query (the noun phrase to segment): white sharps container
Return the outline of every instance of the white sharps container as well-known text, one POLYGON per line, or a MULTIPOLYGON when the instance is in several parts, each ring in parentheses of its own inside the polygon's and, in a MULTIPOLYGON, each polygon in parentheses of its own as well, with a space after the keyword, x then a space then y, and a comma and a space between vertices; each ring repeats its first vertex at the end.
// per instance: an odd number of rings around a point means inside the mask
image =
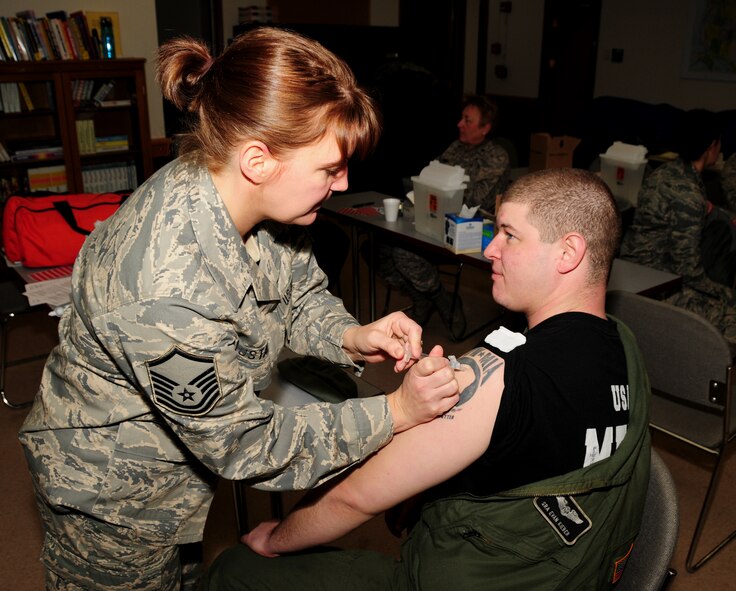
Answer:
POLYGON ((617 202, 619 209, 624 210, 637 205, 638 195, 643 179, 646 163, 647 148, 641 145, 633 145, 615 141, 608 149, 605 154, 600 154, 601 164, 601 177, 609 187, 617 202))
POLYGON ((445 213, 454 214, 460 212, 463 202, 464 191, 467 185, 469 178, 462 167, 443 164, 434 159, 430 164, 421 171, 420 175, 411 177, 414 189, 415 226, 417 231, 436 239, 441 242, 444 240, 445 228, 445 213))

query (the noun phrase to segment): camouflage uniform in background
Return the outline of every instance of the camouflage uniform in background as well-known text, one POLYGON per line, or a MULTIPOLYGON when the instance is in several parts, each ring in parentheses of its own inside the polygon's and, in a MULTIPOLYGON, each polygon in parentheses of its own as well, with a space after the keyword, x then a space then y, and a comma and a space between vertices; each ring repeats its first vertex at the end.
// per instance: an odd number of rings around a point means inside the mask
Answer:
POLYGON ((462 166, 470 179, 464 192, 463 201, 469 207, 479 206, 490 213, 494 213, 496 196, 504 192, 508 183, 510 171, 510 163, 508 154, 503 147, 488 140, 477 146, 471 146, 455 140, 443 153, 439 158, 440 162, 451 165, 457 165, 462 166))
POLYGON ((155 174, 88 238, 74 266, 72 303, 59 322, 60 342, 46 362, 40 390, 20 433, 46 529, 43 553, 50 588, 66 588, 66 584, 110 590, 179 588, 179 546, 200 541, 218 477, 246 480, 263 489, 308 489, 377 450, 392 437, 392 422, 385 396, 334 405, 321 403, 286 409, 256 396, 268 383, 276 359, 283 347, 348 366, 354 364, 341 348, 344 331, 358 323, 325 288, 326 278, 315 262, 301 228, 272 223, 261 224, 244 243, 227 212, 206 169, 177 160, 155 174))
POLYGON ((723 191, 726 205, 732 212, 736 213, 736 151, 725 161, 721 174, 721 184, 723 191))
POLYGON ((667 299, 670 303, 690 310, 706 318, 721 331, 732 346, 736 348, 736 295, 732 289, 714 281, 707 276, 703 263, 702 241, 708 207, 701 177, 691 164, 680 159, 660 166, 644 182, 638 197, 638 203, 633 222, 623 239, 620 257, 648 266, 681 275, 683 279, 682 289, 667 299))
MULTIPOLYGON (((387 245, 379 245, 377 257, 378 263, 377 272, 386 282, 408 294, 414 303, 415 312, 413 316, 421 323, 424 319, 424 310, 431 310, 433 297, 446 325, 452 324, 456 336, 464 332, 464 322, 457 318, 449 319, 450 300, 442 290, 438 271, 434 263, 413 252, 397 246, 387 245), (456 322, 462 326, 453 326, 456 322)), ((470 207, 479 206, 486 211, 494 213, 496 195, 504 192, 509 180, 510 163, 508 154, 504 148, 488 140, 476 146, 471 146, 455 140, 438 159, 445 164, 462 166, 470 179, 463 195, 463 202, 470 207)))

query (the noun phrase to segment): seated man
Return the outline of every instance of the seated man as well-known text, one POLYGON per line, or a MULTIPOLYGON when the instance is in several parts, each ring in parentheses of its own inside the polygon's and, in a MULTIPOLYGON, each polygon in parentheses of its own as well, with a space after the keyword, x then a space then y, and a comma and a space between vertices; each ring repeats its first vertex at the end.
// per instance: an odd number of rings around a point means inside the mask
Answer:
POLYGON ((728 268, 732 266, 718 252, 723 251, 728 258, 730 250, 730 232, 718 233, 726 239, 726 249, 720 249, 714 240, 714 224, 706 228, 713 216, 708 216, 713 206, 707 199, 701 175, 705 167, 712 166, 717 160, 720 150, 720 126, 715 114, 695 109, 685 115, 680 133, 681 144, 679 159, 659 166, 644 182, 638 196, 638 203, 633 222, 627 231, 621 246, 621 257, 648 266, 680 275, 683 279, 683 288, 667 299, 670 303, 690 310, 704 317, 720 330, 736 352, 736 294, 733 289, 714 280, 708 274, 708 267, 728 268))
MULTIPOLYGON (((463 202, 470 207, 479 206, 490 213, 494 213, 496 196, 506 189, 510 171, 509 157, 505 149, 488 137, 498 117, 496 105, 483 96, 468 96, 465 101, 461 119, 458 123, 459 137, 437 158, 444 164, 462 166, 469 178, 463 197, 463 202)), ((453 313, 452 308, 452 298, 442 285, 435 265, 414 252, 390 244, 380 246, 378 250, 378 273, 386 282, 407 294, 412 299, 412 310, 408 313, 420 326, 425 323, 436 309, 453 336, 460 338, 465 330, 465 320, 461 303, 457 302, 453 313)))
MULTIPOLYGON (((488 335, 487 345, 466 353, 455 375, 462 392, 457 406, 440 418, 395 436, 391 443, 343 478, 309 494, 283 522, 264 522, 243 538, 244 544, 223 552, 208 572, 208 589, 489 589, 610 589, 619 579, 636 538, 648 484, 649 463, 648 406, 649 387, 639 352, 628 329, 604 314, 606 281, 621 233, 614 199, 603 182, 590 172, 571 169, 549 169, 523 176, 505 193, 497 218, 498 233, 484 253, 493 263, 493 298, 505 307, 525 314, 529 328, 524 335, 501 330, 488 335), (328 551, 269 558, 333 541, 367 520, 427 488, 420 518, 402 546, 401 560, 368 551, 328 551)), ((414 372, 435 360, 431 357, 421 360, 414 372)))

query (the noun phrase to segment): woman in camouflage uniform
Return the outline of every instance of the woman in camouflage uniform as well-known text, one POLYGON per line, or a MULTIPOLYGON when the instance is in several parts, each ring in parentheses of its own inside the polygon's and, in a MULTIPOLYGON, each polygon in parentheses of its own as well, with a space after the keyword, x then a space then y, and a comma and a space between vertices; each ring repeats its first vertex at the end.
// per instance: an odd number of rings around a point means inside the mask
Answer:
MULTIPOLYGON (((344 63, 316 43, 282 30, 258 29, 238 38, 216 59, 204 44, 190 39, 172 40, 159 49, 158 78, 165 97, 197 118, 191 133, 181 143, 180 156, 134 192, 117 214, 99 226, 84 244, 74 268, 72 303, 59 322, 60 343, 48 358, 39 393, 19 435, 30 467, 46 532, 42 556, 49 589, 172 590, 195 581, 179 547, 200 541, 218 478, 246 479, 264 489, 310 488, 379 449, 397 432, 445 411, 457 401, 457 386, 449 367, 445 375, 410 371, 403 386, 389 396, 351 400, 340 405, 318 404, 286 409, 259 398, 282 347, 350 367, 394 358, 397 370, 403 370, 421 355, 421 328, 400 312, 362 327, 326 289, 326 277, 317 265, 302 231, 333 191, 347 188, 347 159, 354 153, 362 155, 375 145, 380 130, 375 109, 344 63)), ((437 356, 435 367, 449 363, 437 356)))

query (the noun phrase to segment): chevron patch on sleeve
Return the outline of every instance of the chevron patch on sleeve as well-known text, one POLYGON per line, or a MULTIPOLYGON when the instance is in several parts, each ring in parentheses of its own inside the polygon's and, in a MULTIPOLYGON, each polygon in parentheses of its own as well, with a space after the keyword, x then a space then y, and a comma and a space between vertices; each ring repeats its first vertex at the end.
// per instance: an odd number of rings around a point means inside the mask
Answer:
POLYGON ((154 398, 156 404, 178 414, 197 416, 204 415, 212 409, 220 397, 221 393, 214 357, 200 357, 185 352, 177 347, 174 347, 164 355, 146 363, 154 398))

